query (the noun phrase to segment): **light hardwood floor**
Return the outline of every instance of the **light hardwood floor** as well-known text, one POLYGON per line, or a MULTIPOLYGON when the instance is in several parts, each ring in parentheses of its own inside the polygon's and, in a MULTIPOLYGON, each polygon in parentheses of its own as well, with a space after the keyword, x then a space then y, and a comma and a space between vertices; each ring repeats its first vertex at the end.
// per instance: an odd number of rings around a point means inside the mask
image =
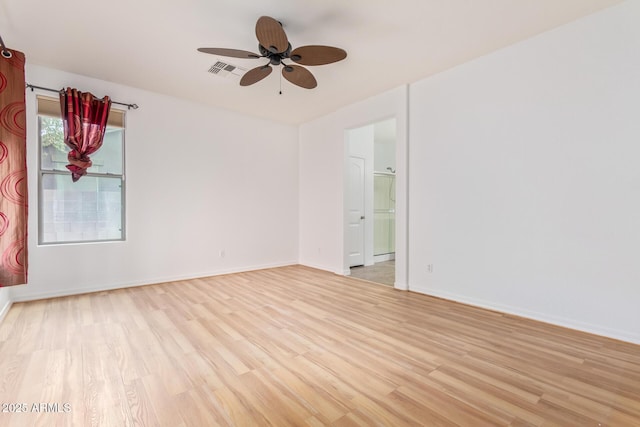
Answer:
POLYGON ((532 426, 640 426, 640 347, 536 322, 296 266, 61 298, 14 304, 0 327, 0 403, 27 404, 28 413, 0 413, 0 426, 60 425, 237 426, 375 426, 490 426, 497 425, 532 426), (66 402, 71 412, 31 412, 34 403, 46 403, 63 411, 66 402))

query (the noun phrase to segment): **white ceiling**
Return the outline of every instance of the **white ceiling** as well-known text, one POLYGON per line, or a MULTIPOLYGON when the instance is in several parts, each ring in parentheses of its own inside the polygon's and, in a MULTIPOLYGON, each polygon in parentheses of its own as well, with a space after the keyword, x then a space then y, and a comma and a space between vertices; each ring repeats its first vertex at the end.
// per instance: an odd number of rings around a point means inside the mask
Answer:
MULTIPOLYGON (((187 99, 287 123, 301 123, 357 101, 428 76, 617 3, 622 0, 312 0, 109 0, 0 0, 0 33, 8 47, 25 52, 28 62, 187 99), (282 79, 283 94, 279 96, 280 76, 278 70, 254 86, 240 87, 237 80, 215 76, 206 71, 218 58, 195 51, 199 47, 226 47, 258 52, 254 23, 263 14, 281 21, 293 47, 309 44, 321 44, 341 47, 349 53, 347 59, 339 63, 309 68, 317 78, 318 88, 311 90, 299 88, 282 79)), ((227 62, 249 69, 267 61, 224 58, 227 62)))

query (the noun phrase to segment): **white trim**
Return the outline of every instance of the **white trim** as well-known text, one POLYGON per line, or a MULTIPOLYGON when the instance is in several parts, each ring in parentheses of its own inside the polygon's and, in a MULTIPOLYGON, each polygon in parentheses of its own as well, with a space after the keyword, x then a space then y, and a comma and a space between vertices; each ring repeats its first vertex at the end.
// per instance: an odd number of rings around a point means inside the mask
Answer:
POLYGON ((298 261, 291 261, 289 262, 259 265, 233 269, 225 269, 191 275, 171 276, 154 278, 144 282, 125 282, 108 285, 102 285, 90 287, 78 288, 71 288, 49 292, 34 293, 32 294, 26 293, 13 298, 13 302, 23 302, 51 298, 75 295, 142 286, 203 278, 229 274, 246 272, 265 269, 297 265, 298 261))
POLYGON ((0 325, 9 311, 12 305, 13 301, 10 295, 5 305, 0 310, 0 325))
POLYGON ((337 271, 332 269, 331 267, 319 265, 319 264, 304 262, 298 262, 299 265, 312 268, 328 272, 341 276, 350 274, 350 270, 346 270, 342 271, 342 270, 337 271))
POLYGON ((405 283, 400 283, 396 281, 394 284, 394 288, 398 290, 404 291, 408 291, 409 289, 409 285, 405 283))
POLYGON ((411 85, 407 84, 404 87, 404 111, 402 112, 403 126, 397 128, 398 136, 396 148, 396 236, 395 254, 396 256, 395 269, 395 288, 409 291, 409 286, 410 230, 410 181, 409 156, 411 147, 410 134, 410 105, 411 85))
POLYGON ((379 262, 383 262, 388 261, 395 260, 395 252, 391 253, 390 253, 378 255, 374 255, 374 264, 379 262))
POLYGON ((419 293, 440 298, 473 306, 500 312, 550 324, 562 327, 592 334, 627 342, 635 344, 640 344, 640 334, 629 331, 608 328, 586 323, 563 317, 550 315, 521 308, 507 305, 493 303, 489 301, 472 298, 446 292, 436 291, 419 287, 411 286, 409 290, 419 293))

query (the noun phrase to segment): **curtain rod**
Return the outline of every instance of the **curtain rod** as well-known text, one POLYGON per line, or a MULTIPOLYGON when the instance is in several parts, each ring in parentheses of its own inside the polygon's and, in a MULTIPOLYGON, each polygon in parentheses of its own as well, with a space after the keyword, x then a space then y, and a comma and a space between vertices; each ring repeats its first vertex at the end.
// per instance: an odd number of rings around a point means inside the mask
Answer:
MULTIPOLYGON (((25 88, 29 88, 33 92, 34 89, 38 89, 51 92, 60 93, 64 91, 63 89, 57 90, 59 89, 55 89, 38 86, 27 83, 25 88)), ((138 105, 134 103, 135 104, 124 103, 115 101, 111 101, 113 105, 114 104, 122 105, 127 107, 127 109, 138 109, 139 107, 138 105)))

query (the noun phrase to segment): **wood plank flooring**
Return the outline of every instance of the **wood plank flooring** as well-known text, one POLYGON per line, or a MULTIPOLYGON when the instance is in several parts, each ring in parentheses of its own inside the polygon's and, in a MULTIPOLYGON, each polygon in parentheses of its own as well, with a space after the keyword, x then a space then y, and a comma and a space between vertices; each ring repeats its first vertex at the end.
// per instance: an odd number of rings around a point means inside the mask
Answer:
POLYGON ((339 276, 299 266, 288 267, 17 304, 13 306, 0 326, 0 402, 8 412, 0 412, 0 425, 5 426, 313 426, 640 426, 640 346, 629 344, 339 276))

